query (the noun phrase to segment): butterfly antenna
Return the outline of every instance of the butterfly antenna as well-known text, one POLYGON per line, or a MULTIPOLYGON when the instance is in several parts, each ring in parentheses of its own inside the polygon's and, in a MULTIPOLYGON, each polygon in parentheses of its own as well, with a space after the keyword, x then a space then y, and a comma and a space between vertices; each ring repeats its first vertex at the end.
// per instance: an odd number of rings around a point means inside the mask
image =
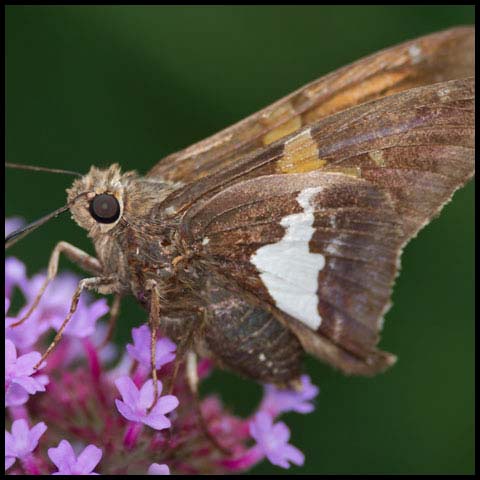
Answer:
MULTIPOLYGON (((30 224, 11 233, 5 237, 5 249, 7 249, 49 220, 56 217, 62 213, 68 210, 70 206, 78 197, 76 197, 73 201, 49 214, 35 221, 30 224)), ((45 167, 26 165, 7 162, 4 165, 9 168, 24 170, 39 171, 54 173, 66 174, 75 176, 82 177, 82 174, 72 171, 61 169, 56 169, 45 167)))
POLYGON ((30 233, 45 223, 49 220, 56 217, 69 209, 69 205, 67 204, 51 213, 35 221, 30 224, 15 231, 11 233, 5 237, 5 249, 7 249, 23 238, 30 233))
POLYGON ((4 165, 8 168, 23 170, 40 171, 44 172, 55 173, 66 174, 75 176, 82 177, 82 174, 73 171, 61 169, 52 168, 36 166, 19 164, 7 162, 4 165))
POLYGON ((17 230, 11 233, 5 237, 5 249, 7 249, 26 236, 50 220, 50 219, 55 218, 66 211, 68 211, 72 204, 78 199, 88 194, 88 192, 83 192, 77 196, 65 205, 56 210, 33 222, 28 225, 17 230))

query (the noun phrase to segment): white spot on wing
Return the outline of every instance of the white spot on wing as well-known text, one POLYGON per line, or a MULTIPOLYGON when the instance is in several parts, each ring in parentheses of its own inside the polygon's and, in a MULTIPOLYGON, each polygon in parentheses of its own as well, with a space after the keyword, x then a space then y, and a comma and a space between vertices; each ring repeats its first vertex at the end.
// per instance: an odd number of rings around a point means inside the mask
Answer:
POLYGON ((321 187, 305 188, 297 197, 297 201, 303 209, 302 213, 289 215, 283 218, 280 224, 286 228, 285 235, 279 242, 261 247, 251 256, 251 261, 260 273, 261 278, 269 293, 275 301, 278 308, 315 330, 320 326, 322 320, 318 312, 318 275, 325 265, 325 259, 322 254, 311 253, 309 249, 309 243, 315 231, 313 227, 314 217, 314 207, 311 202, 313 197, 321 191, 321 187))
POLYGON ((330 226, 334 229, 338 228, 337 227, 337 221, 336 214, 332 214, 330 217, 330 226))
POLYGON ((422 53, 421 49, 418 45, 414 44, 408 48, 408 52, 412 61, 412 64, 416 64, 420 62, 422 59, 422 53))
POLYGON ((445 88, 440 88, 437 93, 439 98, 441 102, 446 102, 450 100, 449 93, 450 95, 450 89, 447 87, 443 87, 445 88))
POLYGON ((324 250, 327 253, 334 256, 338 256, 339 255, 339 251, 336 243, 334 242, 330 243, 329 243, 324 250))

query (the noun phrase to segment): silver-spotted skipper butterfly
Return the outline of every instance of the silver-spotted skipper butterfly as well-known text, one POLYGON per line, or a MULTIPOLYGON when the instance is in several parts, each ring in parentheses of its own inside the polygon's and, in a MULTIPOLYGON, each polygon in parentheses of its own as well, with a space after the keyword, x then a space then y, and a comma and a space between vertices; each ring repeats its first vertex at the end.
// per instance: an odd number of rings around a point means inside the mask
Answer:
MULTIPOLYGON (((402 249, 474 173, 474 27, 460 27, 423 37, 372 55, 313 82, 263 110, 205 140, 161 160, 143 177, 134 172, 122 173, 118 164, 104 170, 93 167, 69 188, 67 206, 76 222, 87 231, 95 246, 96 259, 64 241, 59 243, 51 256, 47 280, 29 311, 33 311, 48 283, 56 275, 59 255, 64 254, 94 276, 80 281, 66 325, 84 288, 116 295, 116 306, 121 296, 134 295, 148 313, 154 339, 157 327, 179 344, 179 351, 212 358, 217 365, 258 381, 293 386, 301 371, 302 357, 306 351, 348 374, 373 375, 393 365, 395 357, 376 348, 384 316, 388 309, 402 249)), ((8 246, 46 220, 44 219, 5 239, 8 246)))

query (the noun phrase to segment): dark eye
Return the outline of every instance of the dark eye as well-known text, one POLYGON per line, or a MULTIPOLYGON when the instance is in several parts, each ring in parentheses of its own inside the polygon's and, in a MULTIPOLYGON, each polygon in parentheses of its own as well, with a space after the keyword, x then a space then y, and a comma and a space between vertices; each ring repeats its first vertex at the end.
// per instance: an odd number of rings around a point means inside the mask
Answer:
POLYGON ((95 220, 101 223, 112 223, 116 221, 119 217, 120 213, 120 206, 117 200, 113 195, 107 194, 100 194, 93 199, 90 204, 90 213, 95 220))

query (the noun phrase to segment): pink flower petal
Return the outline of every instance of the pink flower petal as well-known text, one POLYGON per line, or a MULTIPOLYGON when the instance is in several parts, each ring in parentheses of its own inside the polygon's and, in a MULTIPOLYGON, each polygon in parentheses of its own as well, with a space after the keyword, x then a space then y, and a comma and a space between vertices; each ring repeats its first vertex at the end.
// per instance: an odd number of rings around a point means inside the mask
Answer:
POLYGON ((132 329, 132 337, 135 344, 141 343, 143 339, 144 335, 144 332, 145 328, 148 332, 148 328, 146 325, 142 325, 142 326, 135 328, 132 329))
POLYGON ((14 287, 17 286, 24 292, 27 285, 26 270, 25 266, 22 262, 17 259, 13 257, 10 257, 5 260, 5 278, 5 295, 10 296, 11 293, 14 287))
POLYGON ((152 463, 148 469, 148 475, 169 475, 170 473, 169 467, 165 464, 152 463))
POLYGON ((158 400, 155 406, 152 410, 152 414, 165 414, 170 412, 176 408, 179 404, 178 398, 173 395, 167 395, 158 399, 158 400))
POLYGON ((171 423, 169 419, 168 419, 163 415, 150 415, 143 419, 143 423, 157 430, 168 428, 171 426, 171 423))
POLYGON ((9 435, 7 431, 5 435, 6 447, 6 452, 18 458, 22 458, 31 453, 37 447, 39 438, 45 431, 47 427, 42 421, 30 430, 27 421, 24 419, 18 419, 13 422, 11 429, 11 435, 9 435))
MULTIPOLYGON (((141 327, 133 328, 132 331, 133 344, 127 344, 127 351, 130 357, 138 361, 143 366, 150 369, 151 357, 150 359, 151 335, 150 328, 146 325, 142 325, 141 327)), ((164 364, 171 362, 175 357, 176 344, 166 337, 164 337, 157 340, 156 351, 156 357, 155 364, 157 369, 161 368, 164 364)))
POLYGON ((15 456, 14 448, 14 439, 11 433, 5 430, 5 456, 15 456))
POLYGON ((120 400, 116 399, 115 402, 117 408, 121 415, 127 419, 128 420, 136 422, 140 421, 140 419, 138 415, 132 410, 132 408, 125 403, 120 400))
POLYGON ((172 361, 175 357, 176 345, 173 341, 166 337, 163 337, 158 341, 156 349, 156 367, 159 368, 163 365, 172 361))
POLYGON ((16 461, 15 457, 7 456, 5 456, 5 471, 9 469, 15 462, 16 461))
POLYGON ((20 419, 12 423, 12 426, 11 431, 13 438, 17 441, 21 438, 27 438, 29 431, 28 425, 26 420, 24 419, 20 419))
POLYGON ((27 391, 21 386, 13 382, 7 389, 5 395, 5 406, 13 407, 14 406, 19 406, 24 404, 28 401, 29 395, 27 391))
POLYGON ((254 439, 258 440, 265 432, 269 432, 272 427, 273 421, 271 417, 267 413, 260 411, 255 416, 253 420, 249 425, 250 433, 254 439))
POLYGON ((305 457, 303 453, 297 448, 292 445, 288 444, 283 447, 283 449, 284 457, 290 461, 291 462, 299 466, 303 465, 304 463, 305 457))
POLYGON ((275 438, 276 442, 281 443, 287 443, 290 437, 290 431, 284 422, 279 422, 272 427, 272 434, 275 438))
POLYGON ((287 460, 280 454, 276 452, 269 452, 271 453, 267 453, 267 457, 270 462, 274 465, 278 466, 285 469, 289 469, 291 467, 290 466, 287 460))
POLYGON ((102 457, 102 450, 94 445, 88 445, 80 454, 77 459, 76 470, 84 474, 91 473, 100 461, 102 457))
POLYGON ((5 361, 6 365, 12 364, 16 361, 17 357, 16 347, 12 341, 6 338, 5 343, 5 361))
POLYGON ((47 452, 49 457, 55 465, 59 470, 70 470, 75 463, 76 459, 75 454, 72 447, 69 442, 65 440, 61 440, 57 448, 49 448, 47 452))
POLYGON ((138 400, 139 396, 139 392, 137 388, 131 378, 127 376, 123 376, 115 380, 115 384, 121 395, 126 404, 130 405, 134 405, 138 400))
MULTIPOLYGON (((138 407, 143 409, 147 409, 152 405, 154 398, 154 393, 153 380, 147 380, 141 388, 138 403, 138 407)), ((160 395, 162 388, 162 383, 158 380, 158 395, 160 395)))
POLYGON ((5 236, 6 236, 18 229, 22 227, 25 223, 24 219, 20 217, 14 216, 5 219, 5 236))
POLYGON ((17 375, 31 375, 34 371, 34 366, 41 358, 40 353, 36 352, 30 352, 23 355, 18 358, 15 365, 15 371, 17 375))
POLYGON ((39 391, 45 391, 45 387, 35 379, 34 378, 23 376, 25 377, 21 377, 13 379, 13 383, 14 383, 21 386, 26 391, 30 394, 33 394, 39 391))
POLYGON ((32 446, 32 451, 38 444, 38 442, 40 438, 45 432, 47 430, 47 426, 44 422, 40 422, 31 428, 30 433, 30 442, 32 446))

